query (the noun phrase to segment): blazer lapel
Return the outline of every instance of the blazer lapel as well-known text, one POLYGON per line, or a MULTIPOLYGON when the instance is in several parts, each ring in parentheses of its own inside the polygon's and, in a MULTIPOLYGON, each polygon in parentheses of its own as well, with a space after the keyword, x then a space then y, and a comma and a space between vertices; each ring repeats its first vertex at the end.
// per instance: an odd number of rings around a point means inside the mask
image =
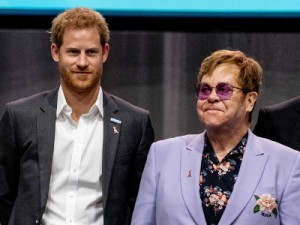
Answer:
POLYGON ((40 184, 41 206, 42 210, 45 207, 47 199, 49 189, 49 185, 51 173, 52 162, 54 146, 55 130, 56 111, 57 95, 57 90, 56 90, 49 93, 45 99, 44 103, 40 107, 40 112, 37 116, 37 134, 38 152, 40 171, 40 184))
POLYGON ((109 185, 112 172, 116 154, 120 135, 121 131, 122 120, 117 114, 118 108, 114 102, 112 101, 110 96, 104 92, 103 93, 104 115, 104 135, 103 146, 102 175, 101 179, 103 192, 103 205, 105 209, 105 207, 108 194, 109 185))
POLYGON ((230 197, 229 202, 220 220, 219 225, 227 225, 232 223, 239 215, 247 204, 250 199, 253 198, 254 192, 260 180, 264 170, 266 163, 268 159, 269 155, 265 154, 258 143, 256 143, 257 139, 249 130, 249 136, 247 145, 239 173, 238 178, 236 182, 231 196, 230 197))
POLYGON ((199 192, 199 182, 200 176, 201 160, 204 142, 203 134, 200 134, 194 139, 190 145, 185 148, 182 148, 181 154, 181 175, 180 179, 181 183, 183 198, 188 209, 196 224, 206 224, 199 192))

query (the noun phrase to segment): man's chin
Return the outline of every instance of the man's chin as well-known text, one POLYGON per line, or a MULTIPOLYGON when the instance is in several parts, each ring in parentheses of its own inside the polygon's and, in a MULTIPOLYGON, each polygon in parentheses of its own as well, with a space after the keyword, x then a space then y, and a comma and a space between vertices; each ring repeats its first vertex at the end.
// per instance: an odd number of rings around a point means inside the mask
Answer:
POLYGON ((96 89, 97 87, 97 85, 73 85, 69 88, 71 88, 73 92, 78 93, 88 93, 96 89))
POLYGON ((207 121, 203 121, 203 123, 207 129, 217 129, 222 126, 222 123, 218 122, 220 121, 212 120, 205 120, 207 121))

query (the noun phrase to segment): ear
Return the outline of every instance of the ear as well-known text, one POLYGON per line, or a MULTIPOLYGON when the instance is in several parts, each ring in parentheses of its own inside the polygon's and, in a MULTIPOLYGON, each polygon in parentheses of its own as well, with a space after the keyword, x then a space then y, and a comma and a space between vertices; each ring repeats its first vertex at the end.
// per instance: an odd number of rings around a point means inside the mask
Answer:
POLYGON ((52 43, 51 46, 51 54, 54 61, 57 62, 59 61, 59 49, 56 44, 52 43))
POLYGON ((252 111, 254 107, 258 97, 258 93, 256 92, 250 92, 248 94, 247 92, 246 98, 246 102, 247 106, 246 108, 247 112, 251 112, 252 111))
POLYGON ((103 48, 102 51, 103 59, 103 63, 105 63, 108 57, 109 53, 110 47, 108 43, 106 43, 103 48))

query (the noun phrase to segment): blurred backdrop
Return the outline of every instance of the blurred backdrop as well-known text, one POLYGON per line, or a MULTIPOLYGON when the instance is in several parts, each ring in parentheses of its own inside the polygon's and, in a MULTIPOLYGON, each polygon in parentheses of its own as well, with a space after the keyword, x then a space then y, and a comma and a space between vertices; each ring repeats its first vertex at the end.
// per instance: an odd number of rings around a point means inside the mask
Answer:
MULTIPOLYGON (((105 65, 102 83, 103 89, 150 111, 157 139, 166 138, 189 133, 200 133, 203 129, 195 110, 196 99, 194 93, 197 72, 201 61, 213 51, 224 48, 241 50, 258 61, 264 69, 262 91, 253 116, 253 126, 256 122, 258 109, 264 106, 280 102, 291 98, 300 95, 300 21, 298 17, 289 18, 285 17, 211 17, 169 17, 115 16, 110 15, 106 17, 111 30, 111 50, 108 60, 105 65)), ((5 103, 45 90, 56 88, 59 83, 57 68, 50 55, 50 44, 48 31, 53 15, 42 16, 20 15, 0 15, 0 114, 2 115, 5 103)))

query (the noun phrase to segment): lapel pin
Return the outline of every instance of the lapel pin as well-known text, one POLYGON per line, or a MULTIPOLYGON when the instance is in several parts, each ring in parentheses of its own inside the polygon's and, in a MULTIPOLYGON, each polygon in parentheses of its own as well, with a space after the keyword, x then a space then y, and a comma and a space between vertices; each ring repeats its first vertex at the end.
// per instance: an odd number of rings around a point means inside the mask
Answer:
POLYGON ((116 127, 117 126, 113 126, 113 132, 114 134, 118 134, 119 133, 116 127))
POLYGON ((192 171, 190 170, 189 169, 187 177, 192 177, 192 171))
POLYGON ((116 119, 114 118, 110 118, 110 121, 118 124, 121 124, 121 120, 116 119))

